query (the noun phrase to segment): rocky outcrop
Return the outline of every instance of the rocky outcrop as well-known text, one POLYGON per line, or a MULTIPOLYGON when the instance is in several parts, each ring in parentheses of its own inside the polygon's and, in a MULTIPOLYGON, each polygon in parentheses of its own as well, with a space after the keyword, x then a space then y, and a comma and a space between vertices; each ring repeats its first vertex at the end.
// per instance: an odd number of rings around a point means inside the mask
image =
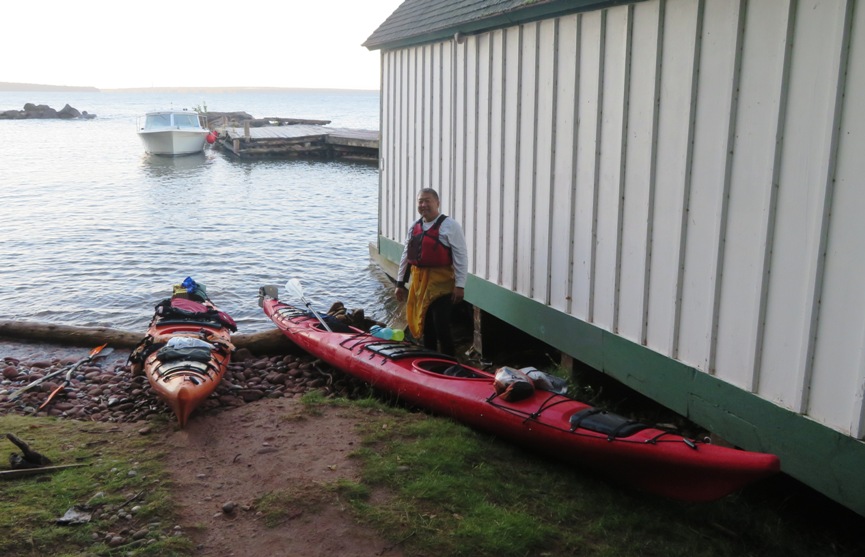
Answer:
POLYGON ((47 105, 36 105, 32 103, 25 103, 23 110, 9 110, 0 112, 0 119, 70 119, 91 119, 96 117, 96 115, 90 114, 86 111, 80 111, 73 107, 67 104, 59 111, 52 108, 47 105))
POLYGON ((211 129, 215 128, 236 127, 242 126, 243 123, 254 119, 254 117, 246 112, 237 111, 235 112, 205 112, 204 114, 207 118, 208 125, 211 129))
POLYGON ((239 111, 235 112, 206 112, 202 114, 207 117, 208 127, 213 128, 242 127, 248 124, 251 127, 279 126, 288 125, 318 125, 323 126, 331 123, 331 120, 319 120, 294 118, 272 117, 257 118, 245 112, 239 111))

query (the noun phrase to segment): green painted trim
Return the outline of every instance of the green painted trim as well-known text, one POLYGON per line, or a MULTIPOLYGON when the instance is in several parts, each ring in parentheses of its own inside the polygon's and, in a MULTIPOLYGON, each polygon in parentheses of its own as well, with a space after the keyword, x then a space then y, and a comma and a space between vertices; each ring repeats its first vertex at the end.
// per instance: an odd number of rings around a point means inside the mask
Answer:
MULTIPOLYGON (((604 331, 604 365, 600 370, 614 377, 619 381, 650 398, 664 405, 683 416, 690 417, 687 403, 697 370, 638 344, 623 337, 604 331)), ((568 353, 568 349, 556 347, 568 353)), ((577 354, 572 355, 579 359, 577 354)))
POLYGON ((696 372, 690 396, 688 417, 711 431, 716 431, 739 446, 775 454, 781 458, 782 470, 830 498, 865 516, 865 475, 861 474, 865 466, 865 443, 836 431, 809 418, 786 409, 730 384, 701 372, 696 372))
MULTIPOLYGON (((687 365, 502 287, 470 275, 466 287, 466 300, 475 306, 615 379, 737 445, 749 450, 773 453, 780 457, 783 471, 865 517, 865 443, 827 427, 687 365)), ((381 237, 382 254, 399 261, 402 249, 400 244, 381 237)))
MULTIPOLYGON (((499 286, 469 275, 466 286, 466 300, 486 312, 512 325, 560 350, 559 346, 567 346, 580 354, 579 360, 597 369, 603 369, 603 353, 604 331, 575 319, 561 312, 499 286)), ((568 352, 576 356, 575 352, 568 352)))

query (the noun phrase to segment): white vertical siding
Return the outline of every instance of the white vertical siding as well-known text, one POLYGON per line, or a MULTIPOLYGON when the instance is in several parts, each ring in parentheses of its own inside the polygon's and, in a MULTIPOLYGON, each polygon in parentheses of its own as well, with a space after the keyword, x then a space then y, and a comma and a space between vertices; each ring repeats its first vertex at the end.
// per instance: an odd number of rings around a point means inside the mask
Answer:
POLYGON ((430 129, 429 143, 426 147, 429 155, 429 181, 430 187, 439 188, 444 184, 442 162, 442 143, 445 139, 443 135, 443 122, 444 114, 442 89, 444 85, 443 71, 444 67, 443 58, 444 45, 440 43, 431 47, 430 58, 430 77, 428 86, 429 96, 428 100, 430 129))
POLYGON ((417 48, 403 53, 400 61, 404 82, 400 92, 400 101, 402 117, 400 124, 402 140, 401 150, 404 158, 402 162, 402 173, 404 177, 403 187, 409 184, 415 185, 417 173, 415 153, 415 137, 418 120, 415 110, 416 92, 416 62, 417 48))
POLYGON ((579 57, 576 61, 580 75, 580 87, 577 93, 578 126, 576 157, 576 194, 574 214, 575 226, 573 248, 572 288, 570 314, 589 323, 593 321, 592 309, 593 301, 596 231, 598 138, 600 111, 601 62, 603 50, 605 12, 593 12, 581 15, 581 28, 579 48, 579 57))
POLYGON ((412 164, 413 176, 412 182, 419 188, 424 187, 426 179, 425 170, 427 159, 424 153, 426 130, 429 123, 426 117, 426 84, 428 77, 425 71, 426 46, 415 49, 412 64, 412 82, 411 109, 413 119, 411 130, 411 147, 414 163, 412 164))
POLYGON ((858 438, 865 438, 865 410, 862 405, 865 394, 865 289, 862 284, 865 273, 865 189, 863 183, 865 164, 863 149, 865 142, 865 102, 861 93, 865 87, 865 13, 860 4, 853 3, 842 13, 846 21, 842 26, 840 9, 826 14, 832 26, 823 38, 826 42, 846 44, 840 51, 841 66, 831 78, 848 93, 837 98, 839 112, 835 163, 827 179, 833 186, 825 246, 825 263, 811 377, 808 383, 810 390, 806 412, 817 420, 846 432, 858 438))
POLYGON ((783 0, 763 1, 650 0, 530 23, 383 54, 381 234, 401 243, 414 214, 417 189, 431 185, 442 193, 443 210, 463 222, 470 248, 470 271, 476 276, 624 337, 858 438, 865 436, 865 263, 865 194, 861 179, 865 172, 865 102, 859 93, 865 86, 865 12, 852 1, 783 0))
POLYGON ((395 223, 391 211, 395 187, 392 174, 393 141, 394 137, 393 128, 393 119, 389 111, 393 105, 393 91, 396 85, 392 79, 394 73, 391 66, 393 62, 394 56, 390 54, 383 54, 381 60, 381 70, 382 80, 380 90, 380 134, 379 157, 380 182, 379 189, 379 234, 389 237, 395 237, 393 227, 395 223), (391 79, 384 79, 390 75, 391 79))
POLYGON ((516 231, 517 243, 516 248, 515 291, 528 297, 532 296, 532 278, 535 242, 534 233, 535 206, 534 202, 535 146, 537 139, 537 94, 538 50, 539 32, 537 22, 522 27, 522 35, 518 81, 518 120, 517 181, 516 185, 517 193, 516 231))
POLYGON ((554 191, 552 164, 556 123, 554 119, 555 85, 556 76, 555 37, 557 24, 555 20, 546 20, 538 24, 537 72, 535 78, 535 135, 533 159, 534 170, 533 181, 533 253, 531 284, 531 297, 545 304, 549 304, 549 280, 552 212, 551 207, 554 191))
POLYGON ((663 12, 660 2, 646 2, 633 5, 632 45, 628 97, 627 131, 624 156, 625 160, 621 269, 621 283, 619 301, 618 334, 640 344, 646 343, 646 316, 648 301, 648 270, 651 244, 655 174, 655 165, 660 63, 660 23, 663 12))
MULTIPOLYGON (((442 96, 441 121, 441 136, 438 142, 441 149, 440 165, 441 169, 441 182, 435 186, 440 193, 452 191, 455 169, 455 162, 454 145, 456 101, 454 93, 454 87, 455 78, 453 70, 457 48, 452 42, 442 44, 442 54, 441 59, 444 66, 442 72, 442 83, 438 90, 442 96)), ((412 196, 416 196, 416 191, 412 196)))
POLYGON ((421 120, 419 127, 419 139, 418 148, 421 159, 419 165, 419 186, 424 187, 432 187, 431 174, 432 131, 434 124, 432 117, 433 100, 432 91, 433 82, 432 67, 433 46, 427 45, 420 49, 420 87, 418 91, 421 120))
POLYGON ((467 106, 467 99, 470 93, 467 87, 467 70, 468 42, 454 45, 454 52, 452 93, 453 97, 452 130, 452 142, 453 150, 451 164, 451 181, 448 187, 439 192, 442 196, 442 211, 460 220, 465 209, 464 205, 459 202, 461 194, 465 191, 467 146, 467 128, 470 124, 467 106))
POLYGON ((475 255, 475 275, 488 279, 489 257, 489 243, 490 233, 489 229, 490 193, 490 157, 492 142, 490 141, 491 113, 493 96, 491 90, 492 69, 491 56, 491 35, 485 34, 477 37, 477 128, 475 177, 473 183, 475 191, 474 211, 475 225, 474 241, 469 248, 475 255))
MULTIPOLYGON (((839 81, 839 51, 844 24, 844 5, 840 2, 826 4, 807 1, 797 5, 793 30, 795 38, 790 54, 789 77, 784 88, 787 93, 783 139, 778 159, 777 206, 771 243, 770 270, 766 292, 766 309, 759 379, 756 390, 765 396, 799 412, 806 409, 813 356, 813 332, 819 304, 819 291, 823 278, 824 227, 832 190, 831 175, 834 162, 834 140, 837 108, 836 88, 824 86, 839 81), (824 84, 814 88, 813 83, 824 84)), ((832 413, 849 411, 843 404, 833 406, 832 413)))
POLYGON ((629 45, 630 7, 609 10, 604 23, 604 45, 602 57, 601 97, 600 101, 601 113, 598 143, 597 214, 605 217, 598 219, 596 230, 596 261, 592 279, 595 284, 593 306, 594 322, 608 331, 616 331, 616 324, 619 286, 619 264, 622 208, 623 154, 625 111, 630 44, 629 45))
POLYGON ((503 146, 504 156, 503 160, 502 229, 501 270, 499 280, 500 285, 511 290, 515 288, 517 245, 516 225, 518 212, 518 152, 520 141, 519 117, 520 73, 522 34, 520 28, 513 28, 506 31, 504 50, 502 60, 504 106, 502 117, 504 121, 503 146))
POLYGON ((490 34, 490 73, 489 146, 488 155, 489 159, 488 180, 489 203, 487 208, 488 220, 488 230, 486 256, 487 265, 483 277, 493 283, 500 283, 503 263, 502 254, 504 241, 503 232, 505 221, 503 214, 503 203, 505 187, 504 172, 504 151, 505 131, 503 115, 505 96, 503 63, 504 55, 504 31, 497 31, 490 34))
POLYGON ((780 114, 783 103, 783 77, 786 65, 791 8, 788 2, 748 2, 744 35, 734 140, 731 149, 733 154, 728 214, 722 266, 723 277, 718 318, 716 370, 717 376, 750 391, 754 391, 754 376, 760 350, 767 268, 767 244, 775 211, 774 198, 780 114))
POLYGON ((575 188, 576 134, 578 127, 575 98, 579 85, 579 68, 574 62, 578 57, 579 35, 579 15, 560 19, 556 33, 555 85, 553 122, 552 171, 551 180, 552 184, 550 216, 549 269, 549 305, 563 311, 568 311, 571 289, 570 279, 572 263, 574 224, 572 216, 574 209, 573 204, 575 188))
POLYGON ((692 184, 687 217, 687 241, 685 247, 678 357, 709 373, 714 374, 715 334, 722 247, 724 242, 730 180, 731 146, 737 96, 743 14, 743 1, 729 3, 707 2, 705 6, 699 51, 699 68, 712 68, 712 72, 702 70, 698 76, 695 121, 693 154, 690 168, 692 184))
POLYGON ((693 104, 694 63, 697 25, 701 3, 684 0, 669 0, 666 4, 662 25, 661 69, 659 97, 657 159, 664 162, 655 166, 654 210, 649 269, 649 289, 647 335, 647 346, 665 354, 676 356, 680 297, 682 246, 687 229, 687 206, 690 186, 689 163, 691 148, 691 123, 693 104))
MULTIPOLYGON (((466 41, 465 79, 465 137, 463 166, 461 170, 462 182, 455 197, 456 207, 452 209, 460 220, 466 232, 467 245, 476 255, 478 243, 478 232, 477 211, 480 207, 477 197, 478 187, 478 166, 480 162, 478 155, 479 126, 480 122, 479 109, 480 86, 479 57, 479 46, 482 41, 481 37, 471 37, 466 41)), ((477 274, 477 258, 473 257, 469 264, 469 273, 477 274)), ((485 238, 480 239, 481 244, 485 250, 485 238)))
POLYGON ((385 131, 390 133, 392 138, 389 143, 390 162, 384 160, 387 166, 388 188, 382 197, 383 213, 383 221, 390 225, 387 230, 398 238, 404 238, 405 228, 404 223, 406 217, 400 214, 400 210, 405 207, 406 175, 405 154, 403 137, 405 125, 405 118, 403 111, 405 94, 403 88, 404 78, 404 61, 407 56, 406 52, 401 51, 388 56, 390 64, 388 66, 392 73, 392 96, 391 103, 387 108, 389 115, 386 119, 385 131))

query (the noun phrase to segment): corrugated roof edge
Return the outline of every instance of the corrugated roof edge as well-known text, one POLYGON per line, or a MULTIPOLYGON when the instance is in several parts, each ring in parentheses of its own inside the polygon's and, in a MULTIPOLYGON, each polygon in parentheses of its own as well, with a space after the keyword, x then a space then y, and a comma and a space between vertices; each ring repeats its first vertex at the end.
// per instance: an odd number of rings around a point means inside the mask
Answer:
MULTIPOLYGON (((553 0, 546 2, 525 3, 513 8, 487 14, 481 17, 447 24, 437 28, 421 28, 415 25, 405 26, 405 20, 415 3, 410 0, 400 6, 362 45, 369 50, 394 49, 436 42, 453 37, 455 33, 473 34, 568 14, 595 10, 619 5, 632 4, 645 0, 553 0)), ((419 0, 426 3, 431 0, 419 0)), ((431 4, 425 4, 428 9, 431 4)))

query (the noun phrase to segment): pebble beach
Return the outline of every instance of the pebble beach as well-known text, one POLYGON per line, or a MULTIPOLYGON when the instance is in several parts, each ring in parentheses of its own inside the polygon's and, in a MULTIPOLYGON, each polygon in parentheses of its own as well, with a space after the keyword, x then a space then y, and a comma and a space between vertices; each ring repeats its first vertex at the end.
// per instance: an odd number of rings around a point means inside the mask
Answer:
MULTIPOLYGON (((63 419, 117 423, 145 421, 163 416, 167 419, 175 419, 167 405, 158 398, 143 374, 134 375, 126 361, 131 350, 117 350, 75 370, 68 383, 43 410, 38 409, 54 390, 64 382, 66 373, 61 373, 14 397, 17 391, 52 372, 70 367, 87 356, 87 349, 58 345, 0 340, 0 415, 51 416, 63 419)), ((352 397, 369 392, 364 384, 302 352, 265 355, 256 355, 242 347, 235 351, 227 371, 215 392, 198 407, 191 418, 238 407, 265 398, 294 398, 314 389, 321 390, 326 397, 336 395, 352 397)))

